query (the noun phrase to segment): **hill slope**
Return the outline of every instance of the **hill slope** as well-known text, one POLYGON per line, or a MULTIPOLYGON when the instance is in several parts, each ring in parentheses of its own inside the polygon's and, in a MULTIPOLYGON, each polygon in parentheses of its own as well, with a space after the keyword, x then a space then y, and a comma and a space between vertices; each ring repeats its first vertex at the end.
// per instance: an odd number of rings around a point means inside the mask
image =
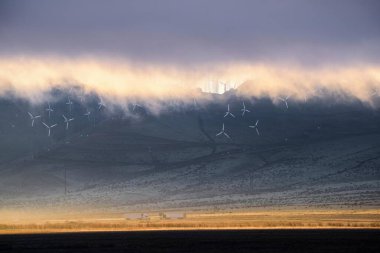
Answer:
MULTIPOLYGON (((233 96, 219 98, 213 103, 199 105, 179 110, 168 110, 158 116, 149 115, 142 110, 134 112, 134 118, 126 118, 121 114, 98 113, 96 124, 89 123, 83 115, 83 107, 78 107, 73 113, 77 119, 67 132, 61 123, 50 139, 46 135, 46 130, 37 122, 34 128, 29 127, 26 113, 9 101, 2 104, 2 154, 0 169, 0 205, 4 208, 39 208, 72 209, 89 207, 93 210, 112 212, 143 210, 186 209, 277 208, 378 208, 380 204, 380 120, 378 112, 353 103, 344 105, 321 105, 316 102, 301 104, 289 103, 289 110, 280 105, 275 106, 266 100, 244 101, 251 113, 241 116, 241 100, 233 96), (228 102, 235 117, 223 117, 228 102), (216 135, 223 126, 232 139, 216 135), (259 119, 260 136, 248 125, 252 125, 259 119), (5 120, 18 123, 15 127, 5 125, 5 120)), ((65 111, 64 105, 56 104, 57 110, 65 111)))

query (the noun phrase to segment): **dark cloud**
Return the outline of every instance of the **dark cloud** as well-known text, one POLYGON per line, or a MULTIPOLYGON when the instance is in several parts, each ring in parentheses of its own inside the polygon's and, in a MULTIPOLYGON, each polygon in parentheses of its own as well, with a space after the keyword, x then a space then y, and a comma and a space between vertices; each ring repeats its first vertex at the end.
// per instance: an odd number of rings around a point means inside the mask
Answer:
POLYGON ((4 55, 21 54, 47 54, 116 56, 139 61, 149 61, 174 63, 201 63, 219 61, 294 61, 303 63, 346 62, 376 62, 380 55, 380 5, 378 0, 349 0, 311 1, 296 0, 278 1, 271 0, 261 1, 241 0, 237 1, 215 0, 210 1, 198 0, 187 1, 169 0, 158 1, 154 0, 118 1, 92 0, 83 1, 71 0, 60 1, 44 0, 31 1, 25 0, 5 0, 0 3, 0 53, 4 55))

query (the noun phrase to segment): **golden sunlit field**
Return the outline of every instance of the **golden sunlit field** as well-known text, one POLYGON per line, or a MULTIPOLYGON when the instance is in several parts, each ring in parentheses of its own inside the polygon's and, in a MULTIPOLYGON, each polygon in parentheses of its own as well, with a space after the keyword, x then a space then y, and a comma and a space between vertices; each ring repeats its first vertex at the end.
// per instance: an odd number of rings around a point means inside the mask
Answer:
POLYGON ((147 213, 148 218, 126 218, 126 215, 119 215, 119 217, 105 218, 86 218, 47 220, 42 220, 31 222, 15 222, 11 223, 3 222, 0 226, 0 234, 25 233, 77 232, 84 231, 128 231, 151 230, 189 230, 212 229, 269 229, 302 228, 306 229, 325 228, 347 228, 351 229, 360 228, 365 228, 380 229, 380 210, 337 210, 333 211, 329 210, 301 211, 286 210, 270 211, 261 210, 259 211, 210 212, 198 212, 186 213, 185 218, 165 218, 157 213, 147 213))

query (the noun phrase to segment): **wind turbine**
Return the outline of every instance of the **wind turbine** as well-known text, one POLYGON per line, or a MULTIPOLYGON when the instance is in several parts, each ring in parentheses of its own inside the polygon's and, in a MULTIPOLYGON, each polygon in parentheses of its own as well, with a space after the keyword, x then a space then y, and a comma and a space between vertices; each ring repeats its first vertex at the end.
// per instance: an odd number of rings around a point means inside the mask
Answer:
POLYGON ((90 120, 90 116, 91 112, 87 109, 87 112, 83 115, 86 116, 88 117, 88 120, 90 120))
POLYGON ((85 102, 85 95, 81 94, 83 95, 79 95, 78 98, 79 98, 81 103, 85 102))
POLYGON ((97 104, 99 105, 98 109, 99 111, 102 107, 106 107, 102 99, 99 100, 101 101, 97 104))
POLYGON ((218 136, 222 134, 228 138, 231 139, 230 137, 225 131, 224 123, 223 122, 222 129, 218 134, 215 135, 218 136))
POLYGON ((378 89, 374 89, 371 95, 371 97, 376 96, 380 95, 379 94, 379 90, 378 89))
POLYGON ((57 126, 59 124, 53 124, 55 125, 48 126, 46 123, 42 122, 48 130, 48 137, 50 137, 51 132, 51 128, 53 128, 57 126))
POLYGON ((48 108, 44 109, 48 112, 48 117, 50 118, 52 112, 54 111, 51 107, 50 103, 48 103, 48 108))
POLYGON ((67 119, 69 118, 65 117, 65 115, 62 115, 64 119, 64 123, 66 123, 66 130, 68 130, 69 124, 69 122, 74 120, 74 118, 67 119))
POLYGON ((258 126, 259 120, 257 120, 255 124, 248 127, 253 128, 256 130, 257 135, 260 135, 258 128, 258 126))
POLYGON ((198 106, 198 104, 195 98, 193 98, 193 104, 194 108, 197 108, 198 106))
POLYGON ((68 96, 68 102, 65 103, 69 106, 69 112, 71 112, 73 103, 68 96))
POLYGON ((34 124, 35 119, 42 117, 39 115, 33 116, 32 113, 28 112, 28 113, 30 117, 32 122, 31 126, 32 126, 33 128, 34 124))
POLYGON ((227 117, 229 115, 234 118, 235 118, 234 113, 233 115, 230 111, 230 107, 228 103, 228 109, 224 116, 225 117, 227 117))
POLYGON ((134 110, 138 107, 142 108, 141 107, 143 106, 138 105, 140 104, 134 103, 133 102, 133 107, 132 111, 136 111, 134 110))
POLYGON ((243 100, 243 109, 241 109, 242 113, 242 117, 244 117, 245 113, 245 112, 249 112, 251 111, 247 110, 245 104, 243 100))
POLYGON ((288 105, 287 101, 290 97, 290 95, 289 95, 285 98, 279 97, 279 99, 283 101, 285 103, 287 110, 289 108, 288 105))

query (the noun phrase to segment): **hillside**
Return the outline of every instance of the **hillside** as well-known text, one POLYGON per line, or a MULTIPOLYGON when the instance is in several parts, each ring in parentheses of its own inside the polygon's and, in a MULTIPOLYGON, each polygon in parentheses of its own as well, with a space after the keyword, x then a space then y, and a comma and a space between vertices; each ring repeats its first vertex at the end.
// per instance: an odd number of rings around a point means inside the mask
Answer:
MULTIPOLYGON (((153 115, 143 108, 129 111, 128 116, 117 109, 111 112, 106 108, 99 110, 94 100, 85 106, 76 101, 71 114, 75 119, 67 131, 60 115, 68 112, 63 98, 58 99, 54 105, 55 110, 50 123, 59 122, 51 137, 47 137, 47 129, 37 119, 34 128, 30 126, 28 111, 43 112, 45 105, 31 106, 21 101, 3 100, 0 105, 1 156, 0 175, 0 206, 4 209, 38 209, 42 207, 57 210, 76 210, 86 207, 88 212, 125 212, 129 211, 183 209, 188 210, 274 208, 335 208, 353 209, 380 208, 380 115, 378 111, 354 102, 346 104, 329 104, 322 101, 310 101, 306 103, 289 102, 289 110, 282 104, 274 105, 267 99, 244 101, 250 112, 241 117, 242 100, 233 95, 217 96, 212 103, 199 102, 194 106, 170 107, 158 115, 153 115), (222 135, 216 136, 223 124, 231 140, 222 135), (83 115, 89 106, 93 107, 90 121, 83 115), (235 117, 224 116, 228 103, 235 117), (258 120, 259 136, 251 126, 258 120)), ((42 121, 50 120, 44 111, 42 121)))

